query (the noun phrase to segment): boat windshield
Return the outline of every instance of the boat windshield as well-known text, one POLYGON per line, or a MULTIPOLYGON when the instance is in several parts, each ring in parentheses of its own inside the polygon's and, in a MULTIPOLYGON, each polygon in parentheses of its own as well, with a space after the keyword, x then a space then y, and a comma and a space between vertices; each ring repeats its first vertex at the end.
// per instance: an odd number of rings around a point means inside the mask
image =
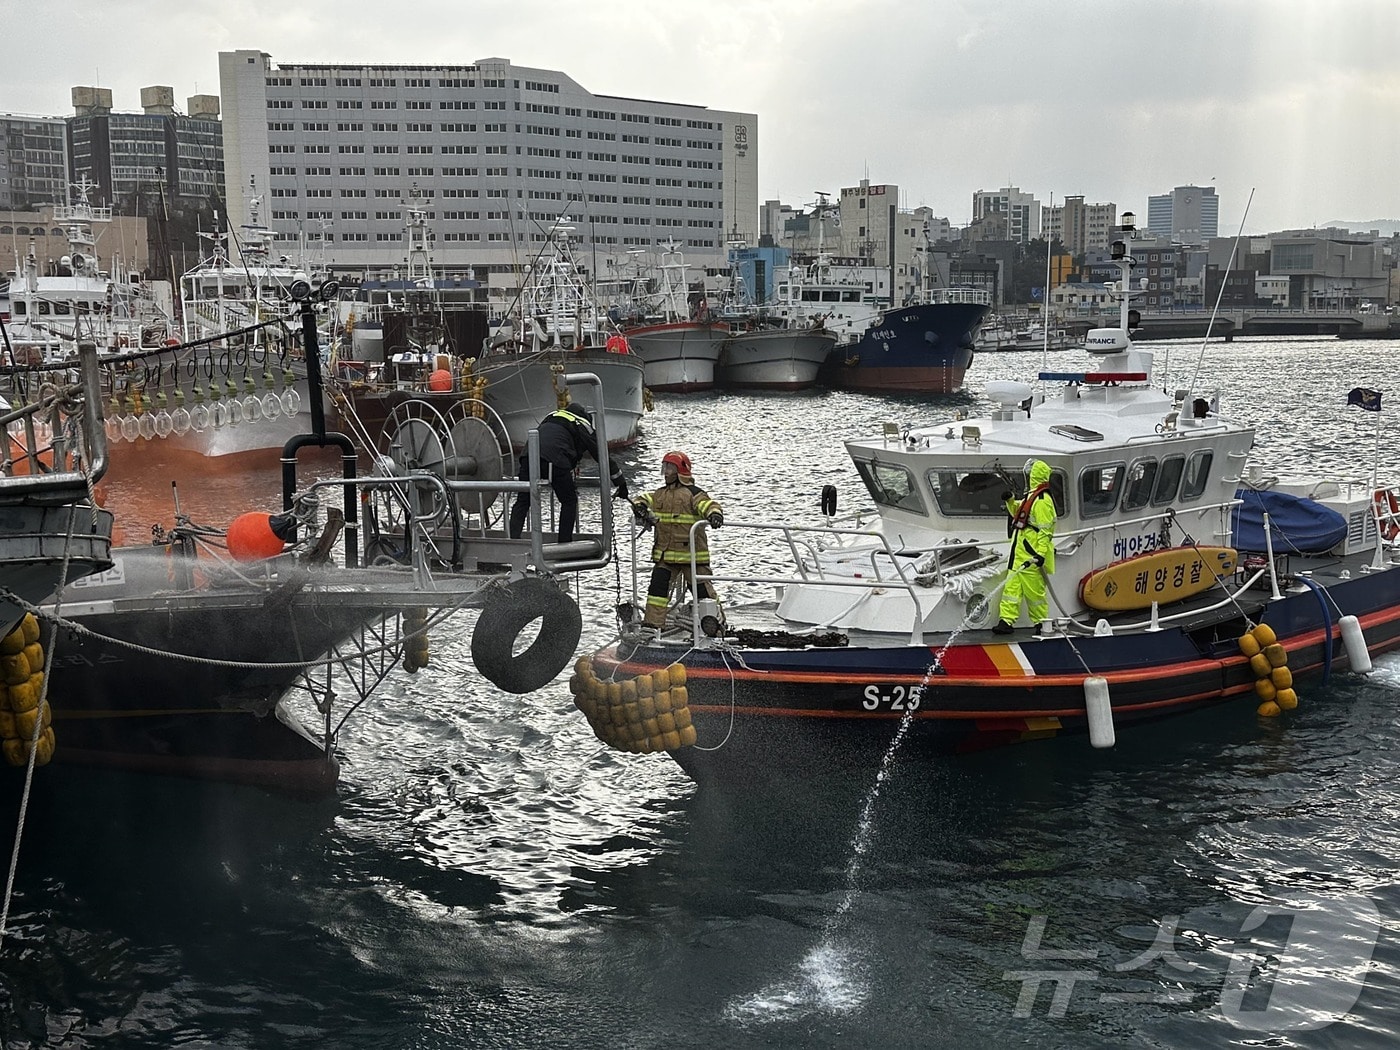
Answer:
MULTIPOLYGON (((1027 482, 1024 473, 1018 469, 1006 471, 1002 474, 983 471, 972 471, 946 466, 929 469, 926 475, 941 514, 951 517, 1006 517, 1007 511, 1002 494, 1009 490, 1020 496, 1026 492, 1027 482)), ((1067 508, 1065 497, 1065 476, 1062 470, 1052 470, 1050 482, 1050 493, 1056 507, 1057 515, 1065 515, 1067 508)))
POLYGON ((927 516, 927 510, 913 473, 903 465, 874 461, 855 460, 855 465, 875 504, 927 516))

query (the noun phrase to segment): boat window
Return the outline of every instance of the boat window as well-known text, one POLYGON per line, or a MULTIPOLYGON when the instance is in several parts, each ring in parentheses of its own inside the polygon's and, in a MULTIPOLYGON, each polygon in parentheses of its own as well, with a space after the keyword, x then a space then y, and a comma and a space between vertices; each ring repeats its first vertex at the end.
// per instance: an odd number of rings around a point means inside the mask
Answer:
POLYGON ((1155 506, 1165 505, 1174 501, 1184 468, 1185 460, 1183 456, 1170 456, 1163 460, 1158 474, 1151 502, 1155 506))
POLYGON ((38 314, 45 317, 51 313, 51 304, 47 301, 41 301, 38 304, 38 314))
POLYGON ((876 504, 927 515, 927 511, 913 475, 907 468, 896 464, 856 460, 855 465, 871 496, 876 504))
POLYGON ((54 303, 54 313, 57 315, 68 315, 70 312, 70 305, 68 302, 60 301, 54 303))
POLYGON ((970 472, 944 468, 928 470, 926 476, 942 515, 953 517, 971 516, 990 517, 1004 517, 1006 513, 1005 503, 1001 494, 1011 490, 1011 485, 997 474, 985 472, 970 472))
POLYGON ((842 301, 850 303, 858 303, 862 300, 859 290, 851 290, 843 292, 842 297, 842 301))
POLYGON ((17 316, 22 316, 26 314, 27 310, 27 304, 21 300, 12 303, 13 313, 17 316))
POLYGON ((1159 463, 1154 459, 1143 459, 1133 463, 1129 469, 1121 505, 1125 511, 1140 509, 1148 504, 1154 489, 1159 463))
POLYGON ((1088 468, 1080 473, 1080 496, 1082 517, 1087 518, 1112 513, 1117 503, 1125 468, 1121 462, 1088 468))
MULTIPOLYGON (((1052 469, 1049 485, 1049 489, 1058 517, 1066 514, 1068 510, 1068 504, 1066 496, 1066 476, 1063 470, 1052 469)), ((1012 487, 1017 497, 1022 496, 1029 491, 1029 484, 1027 476, 1022 470, 1016 469, 1007 472, 1012 482, 1012 487)))
POLYGON ((1212 450, 1204 449, 1193 453, 1187 463, 1181 491, 1181 500, 1193 500, 1200 497, 1208 484, 1213 456, 1212 450))

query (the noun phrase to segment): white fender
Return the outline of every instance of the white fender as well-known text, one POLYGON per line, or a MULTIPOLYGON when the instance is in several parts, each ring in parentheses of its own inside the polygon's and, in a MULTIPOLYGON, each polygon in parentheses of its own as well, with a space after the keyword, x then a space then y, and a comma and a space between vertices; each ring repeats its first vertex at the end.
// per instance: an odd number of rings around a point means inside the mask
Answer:
POLYGON ((1115 745, 1116 739, 1107 680, 1100 676, 1090 676, 1085 679, 1083 684, 1091 745, 1097 749, 1111 748, 1115 745))
POLYGON ((1368 674, 1372 669, 1372 663, 1364 636, 1356 616, 1348 614, 1341 617, 1339 621, 1342 637, 1349 663, 1354 671, 1361 674, 1368 674))

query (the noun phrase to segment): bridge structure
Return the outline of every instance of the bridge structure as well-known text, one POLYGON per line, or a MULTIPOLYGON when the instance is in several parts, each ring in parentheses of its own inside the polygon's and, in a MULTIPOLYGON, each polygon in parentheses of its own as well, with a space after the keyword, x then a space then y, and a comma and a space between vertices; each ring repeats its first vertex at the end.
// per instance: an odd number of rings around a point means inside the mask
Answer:
MULTIPOLYGON (((1229 339, 1237 336, 1300 335, 1334 335, 1340 338, 1400 338, 1400 316, 1374 312, 1267 307, 1221 309, 1213 318, 1210 310, 1198 308, 1155 310, 1139 309, 1140 325, 1136 332, 1137 339, 1197 338, 1209 335, 1229 339)), ((1066 327, 1077 329, 1116 324, 1117 311, 1103 311, 1098 313, 1070 314, 1065 318, 1066 327)))

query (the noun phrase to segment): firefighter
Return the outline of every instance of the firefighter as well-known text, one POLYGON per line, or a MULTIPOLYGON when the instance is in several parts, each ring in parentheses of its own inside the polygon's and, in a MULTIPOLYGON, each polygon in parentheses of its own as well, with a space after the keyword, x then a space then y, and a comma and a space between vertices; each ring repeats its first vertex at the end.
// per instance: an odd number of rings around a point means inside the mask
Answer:
MULTIPOLYGON (((691 529, 698 521, 714 528, 722 527, 724 519, 721 506, 695 484, 690 459, 684 452, 670 451, 662 459, 663 486, 632 501, 634 513, 643 524, 656 526, 651 558, 654 564, 650 582, 643 625, 654 628, 662 628, 674 576, 679 575, 688 580, 697 595, 717 600, 717 595, 710 581, 691 579, 691 529)), ((694 562, 699 573, 708 573, 711 564, 705 528, 703 524, 695 533, 694 562)))

